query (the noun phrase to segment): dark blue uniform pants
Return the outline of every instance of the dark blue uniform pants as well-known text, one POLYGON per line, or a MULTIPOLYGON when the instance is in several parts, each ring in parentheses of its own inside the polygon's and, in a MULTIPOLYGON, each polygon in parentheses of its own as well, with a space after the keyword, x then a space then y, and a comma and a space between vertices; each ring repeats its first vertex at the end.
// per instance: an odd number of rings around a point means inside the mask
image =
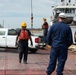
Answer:
POLYGON ((46 29, 43 29, 44 41, 46 44, 46 38, 48 31, 47 27, 46 29))
POLYGON ((28 44, 25 45, 19 44, 18 51, 19 51, 19 59, 22 60, 22 57, 24 61, 27 61, 27 56, 28 56, 28 44), (24 57, 24 58, 23 58, 24 57))
POLYGON ((49 64, 47 69, 47 73, 50 73, 51 74, 55 69, 57 61, 58 59, 57 71, 57 75, 63 75, 63 73, 62 73, 64 69, 65 62, 67 58, 67 52, 68 54, 67 49, 68 48, 62 47, 58 47, 60 48, 52 48, 50 54, 50 59, 49 64))

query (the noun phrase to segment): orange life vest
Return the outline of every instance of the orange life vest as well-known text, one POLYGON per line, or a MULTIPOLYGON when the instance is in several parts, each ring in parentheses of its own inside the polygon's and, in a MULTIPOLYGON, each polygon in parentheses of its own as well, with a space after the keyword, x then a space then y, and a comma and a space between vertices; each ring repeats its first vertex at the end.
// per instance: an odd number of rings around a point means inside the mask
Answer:
POLYGON ((48 25, 42 25, 42 28, 48 28, 48 25))
POLYGON ((25 30, 21 30, 20 33, 19 39, 22 40, 28 40, 29 39, 29 35, 27 30, 23 31, 25 30))

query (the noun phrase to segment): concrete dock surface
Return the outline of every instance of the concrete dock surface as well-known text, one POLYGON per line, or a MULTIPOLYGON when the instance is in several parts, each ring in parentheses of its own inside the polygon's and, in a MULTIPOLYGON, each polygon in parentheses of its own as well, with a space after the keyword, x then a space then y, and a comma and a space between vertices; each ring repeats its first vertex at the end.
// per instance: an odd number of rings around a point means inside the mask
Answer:
MULTIPOLYGON (((49 61, 49 56, 50 50, 38 50, 37 53, 33 54, 29 52, 28 57, 28 62, 27 60, 28 64, 24 64, 23 61, 20 63, 19 64, 18 58, 18 54, 17 50, 9 49, 11 50, 4 51, 0 50, 0 75, 46 75, 46 71, 49 61)), ((63 73, 65 74, 63 75, 76 75, 76 52, 74 52, 68 51, 69 55, 68 53, 68 58, 66 62, 65 68, 63 73)), ((56 75, 56 69, 52 74, 52 75, 56 75)))

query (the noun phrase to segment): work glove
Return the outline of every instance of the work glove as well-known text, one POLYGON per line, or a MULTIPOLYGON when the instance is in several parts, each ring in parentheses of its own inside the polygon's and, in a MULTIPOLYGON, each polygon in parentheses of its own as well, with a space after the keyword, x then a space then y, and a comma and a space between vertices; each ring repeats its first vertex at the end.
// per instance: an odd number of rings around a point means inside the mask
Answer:
POLYGON ((16 40, 15 45, 17 48, 18 46, 18 42, 16 40))
POLYGON ((31 46, 33 46, 33 42, 31 42, 31 46))

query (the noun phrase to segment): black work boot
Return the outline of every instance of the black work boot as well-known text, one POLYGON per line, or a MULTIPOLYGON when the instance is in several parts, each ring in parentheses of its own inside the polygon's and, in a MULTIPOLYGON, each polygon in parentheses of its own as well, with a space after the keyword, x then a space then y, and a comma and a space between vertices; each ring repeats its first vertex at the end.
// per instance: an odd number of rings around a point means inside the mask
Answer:
POLYGON ((27 64, 27 61, 23 60, 24 64, 27 64))
POLYGON ((48 72, 47 75, 50 75, 48 72))
POLYGON ((21 63, 21 60, 19 58, 19 63, 21 63))
POLYGON ((46 71, 47 75, 52 75, 50 73, 46 71))

